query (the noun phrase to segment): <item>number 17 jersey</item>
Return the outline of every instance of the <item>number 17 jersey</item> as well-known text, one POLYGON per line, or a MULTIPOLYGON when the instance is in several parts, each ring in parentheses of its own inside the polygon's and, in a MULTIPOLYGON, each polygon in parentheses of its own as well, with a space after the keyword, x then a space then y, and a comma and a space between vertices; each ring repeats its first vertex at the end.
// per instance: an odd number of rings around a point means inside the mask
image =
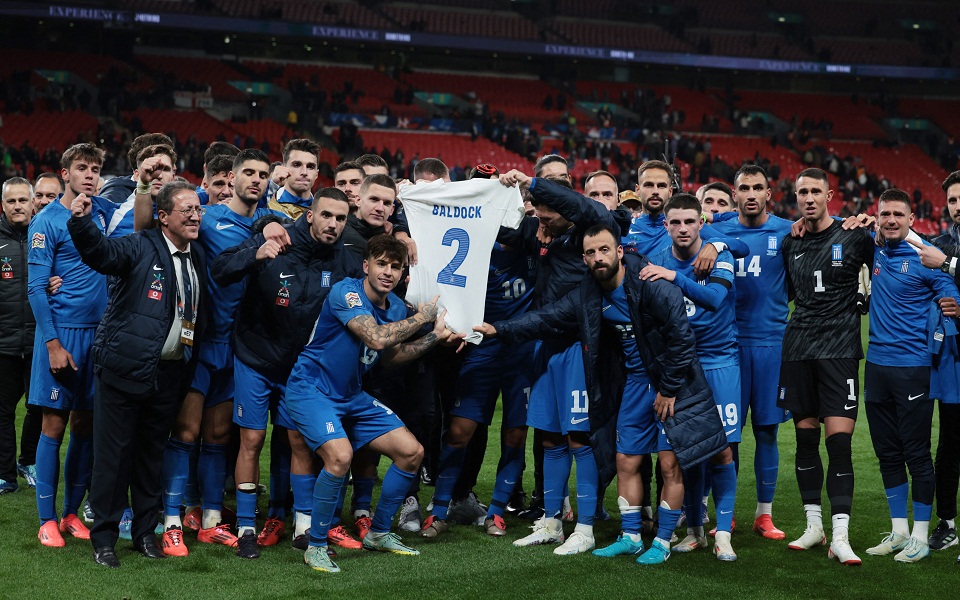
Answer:
POLYGON ((865 229, 843 230, 840 221, 833 221, 827 229, 815 233, 807 232, 803 238, 788 237, 783 244, 783 258, 791 287, 795 295, 795 309, 787 326, 783 343, 783 362, 817 359, 863 359, 861 335, 861 316, 857 309, 857 297, 861 265, 872 264, 874 241, 865 229))

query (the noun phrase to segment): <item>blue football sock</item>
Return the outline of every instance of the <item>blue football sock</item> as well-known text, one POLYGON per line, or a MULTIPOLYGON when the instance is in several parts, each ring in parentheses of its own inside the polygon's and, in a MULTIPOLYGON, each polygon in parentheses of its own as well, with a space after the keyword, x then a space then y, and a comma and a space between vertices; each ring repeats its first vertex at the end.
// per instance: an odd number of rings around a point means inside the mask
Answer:
POLYGON ((389 531, 395 516, 405 498, 412 479, 416 476, 416 472, 410 473, 401 470, 395 464, 391 464, 383 479, 380 496, 377 508, 373 516, 371 531, 377 533, 384 533, 389 531))
POLYGON ((293 497, 293 510, 305 514, 311 514, 313 505, 313 493, 317 477, 311 474, 290 474, 293 497))
POLYGON ((274 425, 270 447, 270 466, 269 489, 270 496, 268 517, 284 519, 286 515, 286 509, 291 483, 290 463, 291 457, 290 447, 286 440, 286 429, 274 425))
MULTIPOLYGON (((904 483, 895 487, 885 489, 887 499, 891 518, 900 519, 908 519, 908 513, 907 505, 908 499, 908 483, 904 483)), ((916 513, 913 518, 917 520, 916 513)))
POLYGON ((371 509, 373 492, 375 485, 375 478, 358 477, 354 476, 353 482, 354 492, 354 510, 363 510, 372 513, 371 509))
POLYGON ((669 548, 669 541, 672 537, 672 535, 677 526, 682 511, 679 509, 668 509, 661 506, 658 510, 659 526, 656 537, 662 540, 666 540, 669 548))
POLYGON ((716 512, 717 531, 731 531, 736 499, 737 477, 735 466, 732 462, 724 465, 712 465, 711 469, 713 476, 713 495, 716 512))
POLYGON ((64 461, 64 515, 76 514, 83 500, 90 482, 92 471, 92 436, 81 436, 71 431, 70 439, 64 461))
POLYGON ((444 444, 440 453, 438 470, 435 482, 435 490, 433 498, 433 504, 432 515, 441 520, 446 520, 449 505, 453 491, 462 469, 466 452, 466 447, 457 448, 444 444))
POLYGON ((164 515, 179 516, 188 477, 190 456, 196 444, 185 442, 170 438, 167 442, 163 457, 162 472, 161 478, 163 483, 164 493, 164 515))
POLYGON ((496 476, 492 499, 487 514, 487 519, 497 515, 502 517, 510 497, 514 490, 523 470, 524 448, 516 448, 503 445, 501 452, 501 468, 496 476))
POLYGON ((254 490, 241 489, 239 487, 236 491, 236 511, 237 519, 236 524, 238 529, 245 527, 255 528, 256 522, 257 497, 255 484, 246 483, 240 485, 248 486, 252 485, 254 490))
POLYGON ((913 512, 914 522, 919 521, 930 521, 932 513, 932 504, 926 504, 915 501, 913 503, 913 512))
POLYGON ((581 446, 570 451, 577 463, 576 480, 577 504, 577 524, 593 526, 597 503, 597 492, 599 476, 594 452, 592 446, 581 446))
POLYGON ((201 502, 201 496, 197 473, 200 450, 200 443, 194 443, 189 459, 188 466, 188 473, 186 485, 184 489, 184 493, 183 502, 184 506, 199 506, 201 502))
POLYGON ((756 448, 754 465, 756 485, 757 501, 765 503, 773 502, 775 493, 779 469, 778 432, 778 425, 771 425, 767 426, 754 426, 753 430, 756 441, 756 448))
POLYGON ((312 513, 313 517, 310 530, 310 546, 327 546, 327 536, 339 496, 347 476, 336 476, 322 469, 314 484, 312 513))
POLYGON ((621 507, 621 528, 624 533, 638 535, 641 533, 642 521, 641 512, 639 507, 621 507))
POLYGON ((201 446, 197 470, 202 498, 202 507, 206 510, 222 510, 223 504, 224 488, 226 476, 226 445, 203 442, 201 446))
POLYGON ((684 495, 683 508, 686 515, 686 523, 688 528, 695 527, 700 527, 703 525, 702 516, 702 499, 704 495, 705 465, 702 463, 690 468, 683 470, 684 495))
POLYGON ((562 509, 563 499, 572 464, 568 444, 563 444, 555 447, 544 447, 543 471, 544 475, 544 508, 546 516, 556 516, 562 509))
POLYGON ((41 433, 36 454, 36 497, 39 517, 41 525, 49 521, 57 521, 56 498, 60 472, 60 462, 59 453, 62 442, 47 436, 41 433))
POLYGON ((344 483, 341 487, 336 506, 335 511, 330 524, 330 528, 334 528, 341 524, 343 508, 344 507, 348 486, 344 483))

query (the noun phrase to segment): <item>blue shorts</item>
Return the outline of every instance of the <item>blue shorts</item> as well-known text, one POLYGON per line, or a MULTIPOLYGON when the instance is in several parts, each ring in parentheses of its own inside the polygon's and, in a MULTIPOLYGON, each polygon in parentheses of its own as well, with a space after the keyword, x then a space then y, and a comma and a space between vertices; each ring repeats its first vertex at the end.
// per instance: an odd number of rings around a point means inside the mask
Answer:
POLYGON ((495 340, 471 351, 465 358, 457 381, 452 415, 491 425, 498 395, 502 398, 502 427, 506 429, 527 426, 527 407, 535 375, 535 345, 533 341, 518 345, 508 345, 495 340))
POLYGON ((782 346, 757 346, 739 347, 741 379, 741 402, 740 406, 741 424, 749 412, 754 426, 776 425, 785 422, 791 418, 790 412, 776 406, 779 395, 779 377, 781 368, 782 346))
POLYGON ((76 372, 69 370, 55 378, 50 371, 49 353, 44 342, 38 334, 35 338, 29 394, 29 403, 41 407, 64 411, 77 410, 93 411, 94 385, 93 352, 96 326, 83 328, 74 328, 58 327, 56 331, 61 346, 70 353, 77 368, 76 372))
POLYGON ((713 393, 713 397, 718 409, 728 443, 738 443, 742 441, 742 424, 740 416, 741 388, 740 366, 734 365, 704 371, 708 383, 713 393))
POLYGON ((200 346, 200 355, 194 378, 190 388, 204 395, 204 409, 234 400, 234 359, 230 343, 204 341, 200 346))
POLYGON ((531 391, 527 422, 529 426, 548 432, 567 434, 571 432, 590 432, 590 427, 588 414, 589 402, 586 387, 582 357, 581 344, 578 342, 551 356, 546 356, 544 347, 541 343, 537 348, 538 362, 547 361, 546 368, 534 384, 531 391))
POLYGON ((234 373, 235 387, 233 421, 242 428, 257 430, 265 430, 267 426, 269 415, 274 412, 285 391, 285 380, 279 382, 267 377, 245 364, 238 358, 234 358, 234 373))
POLYGON ((315 451, 330 440, 344 438, 349 439, 354 450, 361 448, 377 438, 405 425, 393 411, 364 391, 350 398, 341 400, 333 400, 323 397, 315 385, 301 383, 295 387, 288 387, 281 404, 310 447, 315 451))
POLYGON ((639 377, 632 375, 626 381, 617 421, 617 453, 629 455, 641 455, 656 452, 660 449, 661 437, 666 442, 654 412, 654 403, 657 393, 645 374, 639 377))

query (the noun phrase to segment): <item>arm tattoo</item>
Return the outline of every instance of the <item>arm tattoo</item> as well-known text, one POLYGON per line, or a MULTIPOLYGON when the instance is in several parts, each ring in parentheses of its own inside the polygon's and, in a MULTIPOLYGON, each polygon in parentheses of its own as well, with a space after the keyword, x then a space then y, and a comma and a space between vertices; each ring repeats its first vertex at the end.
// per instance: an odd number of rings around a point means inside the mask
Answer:
POLYGON ((389 359, 390 364, 399 364, 415 360, 421 356, 438 342, 439 338, 436 333, 432 332, 410 343, 403 343, 396 347, 396 352, 389 359))
POLYGON ((407 339, 421 327, 426 321, 422 313, 418 314, 403 320, 380 325, 372 315, 362 315, 348 321, 348 328, 364 342, 371 349, 385 349, 395 345, 407 339))

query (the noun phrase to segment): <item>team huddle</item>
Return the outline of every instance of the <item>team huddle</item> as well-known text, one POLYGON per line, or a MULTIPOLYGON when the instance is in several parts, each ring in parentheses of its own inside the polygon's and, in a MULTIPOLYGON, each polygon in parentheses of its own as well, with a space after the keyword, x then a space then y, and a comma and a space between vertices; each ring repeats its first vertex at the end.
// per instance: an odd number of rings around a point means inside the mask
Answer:
POLYGON ((307 138, 287 142, 279 165, 262 152, 217 141, 205 154, 205 175, 199 188, 176 178, 177 156, 168 137, 149 133, 134 140, 128 158, 134 173, 101 183, 102 150, 80 143, 63 152, 60 174, 5 181, 0 237, 20 243, 21 262, 4 258, 2 285, 23 326, 21 362, 8 364, 30 405, 16 462, 12 410, 3 409, 0 489, 15 492, 18 472, 36 492, 41 544, 61 548, 67 536, 90 540, 98 565, 120 567, 114 547, 122 536, 148 558, 187 557, 189 529, 198 543, 225 545, 249 560, 287 536, 311 569, 338 573, 335 548, 418 555, 393 529, 428 539, 451 534, 452 522, 481 526, 488 536, 507 536, 507 512, 533 521, 532 533, 513 540, 515 546, 554 544, 557 555, 632 556, 640 565, 660 565, 673 555, 711 548, 720 562, 738 559, 732 543, 742 430, 749 414, 755 444, 755 534, 775 541, 788 538, 773 522, 780 424, 793 420, 796 437, 796 475, 807 526, 788 548, 806 551, 822 545, 843 565, 862 563, 849 541, 854 483, 851 441, 860 406, 860 361, 866 357, 863 402, 890 510, 893 531, 866 553, 911 563, 957 543, 955 520, 960 463, 960 354, 957 350, 960 171, 943 182, 953 225, 931 242, 912 232, 911 198, 895 188, 881 194, 875 215, 836 220, 826 210, 833 194, 826 172, 811 167, 795 177, 800 219, 794 223, 766 213, 771 190, 766 172, 752 164, 739 168, 732 187, 712 182, 693 195, 677 189, 672 165, 651 159, 639 167, 637 191, 619 193, 616 178, 602 170, 587 175, 583 195, 573 189, 565 158, 548 154, 536 162, 534 176, 480 164, 460 183, 437 158, 418 161, 412 182, 392 180, 382 159, 372 154, 336 166, 333 186, 315 191, 321 147, 307 138), (501 449, 490 503, 483 506, 474 491, 498 397, 502 403, 501 449), (602 498, 615 477, 622 532, 615 540, 597 540, 593 521, 608 518, 602 498), (522 483, 529 427, 533 427, 534 487, 528 507, 522 483), (934 399, 940 402, 941 430, 935 470, 930 447, 934 399), (63 507, 57 512, 61 446, 68 424, 71 432, 63 466, 63 507), (269 485, 262 489, 259 464, 270 426, 269 485), (373 499, 381 455, 390 457, 375 506, 373 499), (869 313, 869 345, 864 358, 860 322, 869 313), (830 505, 829 541, 821 510, 824 486, 830 505), (236 514, 223 505, 227 485, 236 490, 236 514), (433 479, 430 503, 421 507, 420 485, 433 479), (258 524, 260 492, 269 493, 268 512, 258 524), (715 527, 707 533, 709 496, 713 495, 715 527), (929 530, 935 496, 939 523, 929 530), (908 525, 911 478, 914 523, 908 525))

